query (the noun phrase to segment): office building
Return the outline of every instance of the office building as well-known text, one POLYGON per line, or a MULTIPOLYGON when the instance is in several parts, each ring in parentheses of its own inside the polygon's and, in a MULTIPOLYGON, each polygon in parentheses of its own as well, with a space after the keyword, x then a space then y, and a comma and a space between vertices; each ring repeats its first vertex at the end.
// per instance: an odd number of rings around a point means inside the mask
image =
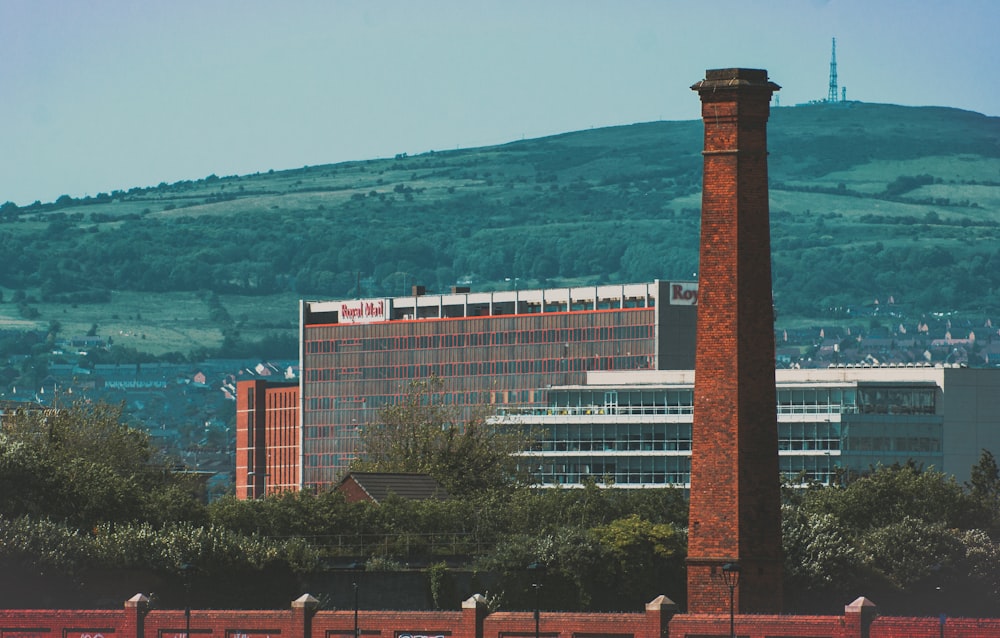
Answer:
POLYGON ((417 286, 412 296, 338 301, 302 301, 300 309, 300 382, 301 410, 300 455, 301 489, 316 489, 337 483, 356 454, 360 429, 377 419, 379 411, 406 397, 410 381, 435 377, 443 382, 440 400, 465 412, 509 406, 545 406, 550 386, 582 384, 588 371, 685 369, 693 366, 697 283, 658 281, 638 284, 474 293, 457 288, 451 294, 427 295, 417 286))
MULTIPOLYGON (((874 466, 913 462, 924 468, 934 467, 965 481, 984 448, 1000 455, 1000 370, 951 367, 858 367, 776 370, 779 471, 789 482, 835 484, 847 473, 864 473, 874 466)), ((525 463, 545 486, 580 486, 586 479, 631 488, 674 486, 689 488, 694 402, 694 371, 591 372, 585 384, 550 389, 548 405, 505 409, 494 420, 535 434, 534 448, 524 453, 525 463)))
MULTIPOLYGON (((964 482, 985 448, 1000 457, 1000 370, 957 367, 882 367, 842 366, 837 368, 776 370, 777 400, 776 408, 779 468, 786 481, 834 484, 848 473, 862 473, 877 465, 914 462, 922 467, 939 469, 964 482)), ((497 422, 528 430, 535 436, 535 445, 524 453, 525 462, 543 486, 576 487, 589 480, 630 488, 675 486, 689 489, 693 412, 694 370, 585 372, 583 383, 544 388, 544 400, 531 404, 510 403, 492 406, 497 422)), ((242 499, 302 488, 298 399, 299 386, 255 380, 240 383, 237 416, 237 496, 242 499)))

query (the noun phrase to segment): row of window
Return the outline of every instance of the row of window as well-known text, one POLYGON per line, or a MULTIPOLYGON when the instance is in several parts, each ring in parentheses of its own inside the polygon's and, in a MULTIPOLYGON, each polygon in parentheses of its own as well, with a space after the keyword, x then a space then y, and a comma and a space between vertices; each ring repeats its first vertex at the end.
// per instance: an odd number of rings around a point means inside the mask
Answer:
MULTIPOLYGON (((815 414, 819 413, 846 414, 861 412, 867 414, 935 414, 935 393, 934 388, 918 389, 903 389, 881 388, 877 390, 848 388, 778 388, 776 396, 778 414, 815 414)), ((693 409, 693 389, 663 389, 636 391, 597 390, 578 390, 552 392, 550 408, 615 408, 608 413, 631 414, 657 414, 668 413, 660 408, 673 406, 693 409)))
POLYGON ((335 453, 331 454, 306 454, 307 464, 310 468, 318 468, 322 467, 335 468, 348 465, 353 458, 352 454, 335 453))
POLYGON ((859 387, 858 392, 859 411, 864 414, 934 414, 936 410, 936 388, 925 388, 913 389, 909 388, 859 387))
POLYGON ((857 412, 857 393, 855 388, 778 388, 776 394, 778 414, 840 414, 857 412))
MULTIPOLYGON (((550 485, 579 484, 587 479, 624 485, 639 484, 673 486, 684 486, 690 482, 690 457, 640 457, 608 459, 583 456, 579 457, 560 457, 556 459, 527 459, 521 464, 541 483, 550 485)), ((839 473, 843 471, 841 461, 835 457, 819 455, 815 456, 779 456, 779 470, 786 479, 793 482, 817 482, 829 485, 836 480, 839 473)))
POLYGON ((635 484, 658 485, 683 485, 690 482, 690 457, 629 457, 610 460, 606 459, 583 456, 581 457, 561 457, 557 459, 532 459, 523 461, 523 465, 539 482, 552 485, 579 484, 587 479, 624 485, 635 484))
POLYGON ((304 428, 304 438, 308 440, 317 439, 327 439, 336 437, 353 436, 355 435, 359 426, 355 424, 351 425, 335 425, 313 426, 308 426, 304 428))
POLYGON ((841 446, 841 431, 840 424, 835 422, 778 422, 778 438, 779 450, 839 450, 841 446))
MULTIPOLYGON (((580 344, 549 346, 542 351, 534 347, 517 346, 488 349, 475 349, 471 348, 429 351, 396 351, 381 353, 344 353, 337 355, 313 355, 306 358, 303 367, 304 375, 316 370, 331 369, 334 374, 351 372, 355 369, 369 368, 374 370, 409 365, 452 365, 455 376, 480 374, 480 367, 453 367, 501 361, 582 361, 613 357, 635 357, 643 366, 654 362, 653 343, 646 341, 633 341, 622 344, 602 343, 590 347, 580 344)), ((531 369, 533 363, 524 363, 525 369, 531 369)), ((576 366, 582 368, 587 364, 581 363, 576 366)))
MULTIPOLYGON (((543 303, 528 300, 469 303, 461 305, 420 305, 415 308, 413 304, 402 303, 397 299, 392 308, 392 320, 410 320, 414 318, 414 312, 419 319, 491 317, 538 314, 543 313, 543 303)), ((655 306, 655 297, 626 297, 623 303, 619 298, 602 298, 597 300, 596 307, 593 299, 575 299, 571 301, 548 299, 544 301, 544 313, 550 315, 557 313, 590 313, 595 311, 610 311, 622 309, 636 309, 655 306)))
POLYGON ((560 390, 551 392, 549 406, 557 410, 561 408, 595 408, 599 407, 610 408, 617 408, 618 413, 665 413, 656 411, 644 412, 646 408, 652 409, 666 407, 693 407, 693 389, 680 389, 635 391, 595 390, 560 390))
POLYGON ((389 336, 378 338, 355 338, 306 340, 306 351, 310 354, 325 354, 349 351, 374 352, 394 350, 457 348, 488 346, 594 342, 599 341, 620 341, 652 338, 654 330, 652 325, 627 325, 623 326, 550 329, 535 329, 427 335, 389 336))
MULTIPOLYGON (((690 483, 690 457, 631 457, 608 459, 582 456, 578 457, 560 457, 556 459, 527 459, 521 464, 541 483, 551 485, 579 484, 588 479, 622 485, 638 484, 672 486, 684 486, 690 483)), ((790 482, 817 482, 829 485, 835 481, 842 470, 841 461, 834 457, 820 455, 816 456, 779 456, 779 471, 790 482)))
POLYGON ((652 325, 655 321, 653 308, 636 308, 570 313, 516 315, 510 314, 490 315, 486 312, 476 316, 438 320, 432 319, 425 321, 390 321, 365 324, 346 324, 324 323, 306 325, 306 340, 312 340, 356 338, 376 338, 409 336, 482 333, 558 329, 566 329, 629 325, 652 325))
POLYGON ((927 436, 920 437, 914 436, 850 436, 845 438, 844 445, 846 450, 860 452, 881 452, 912 453, 941 453, 943 444, 939 438, 927 436))
MULTIPOLYGON (((408 396, 403 387, 402 392, 395 394, 378 394, 361 397, 357 396, 335 397, 326 396, 309 398, 306 402, 307 411, 312 412, 331 410, 375 410, 404 402, 408 396)), ((439 398, 444 405, 471 406, 478 405, 532 403, 542 391, 532 389, 522 389, 518 390, 498 390, 440 393, 439 398)), ((306 419, 314 423, 335 423, 317 415, 308 415, 306 419)), ((330 427, 346 427, 341 424, 330 427)))
POLYGON ((311 382, 323 382, 365 379, 413 379, 435 377, 439 378, 521 374, 541 374, 563 372, 578 372, 596 370, 625 370, 646 369, 650 367, 650 356, 627 356, 605 357, 596 356, 580 358, 505 360, 468 362, 361 366, 330 368, 313 368, 306 371, 306 379, 311 382))
MULTIPOLYGON (((589 390, 569 390, 552 393, 552 407, 573 406, 615 406, 619 407, 680 406, 693 407, 693 388, 685 389, 666 389, 623 391, 601 389, 589 390)), ((843 389, 811 388, 809 389, 777 389, 777 398, 779 412, 787 413, 808 412, 842 412, 844 407, 853 412, 856 405, 857 392, 852 388, 843 389)))
MULTIPOLYGON (((691 451, 692 427, 691 423, 637 424, 567 424, 552 425, 537 429, 528 428, 527 432, 533 436, 533 450, 546 452, 583 451, 691 451)), ((841 450, 840 424, 825 422, 801 423, 778 423, 778 449, 784 451, 812 450, 821 451, 841 450)), ((941 439, 933 436, 855 436, 848 439, 847 449, 862 451, 941 452, 941 439)))
POLYGON ((827 485, 832 484, 836 479, 838 468, 838 462, 834 457, 821 455, 817 456, 779 456, 779 472, 790 482, 796 483, 801 482, 817 482, 827 485))
POLYGON ((526 432, 534 441, 533 450, 544 451, 691 451, 691 423, 665 423, 636 425, 618 424, 562 424, 536 429, 530 427, 526 428, 526 432))

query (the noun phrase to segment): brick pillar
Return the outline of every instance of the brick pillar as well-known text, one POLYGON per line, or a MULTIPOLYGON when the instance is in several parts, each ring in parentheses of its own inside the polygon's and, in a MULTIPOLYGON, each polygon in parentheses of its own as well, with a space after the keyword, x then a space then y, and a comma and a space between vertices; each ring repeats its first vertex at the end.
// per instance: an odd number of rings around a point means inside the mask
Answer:
POLYGON ((775 370, 769 224, 766 128, 770 97, 779 87, 768 80, 766 71, 749 69, 707 70, 705 79, 691 87, 700 93, 705 136, 700 256, 688 551, 688 612, 693 613, 729 613, 730 591, 720 578, 723 563, 738 563, 741 579, 734 592, 736 613, 779 613, 782 599, 782 555, 776 413, 775 370))
POLYGON ((293 638, 312 638, 312 621, 315 614, 319 608, 319 601, 309 594, 304 594, 291 602, 292 622, 292 634, 293 638))
POLYGON ((484 634, 484 621, 489 612, 485 598, 479 594, 478 593, 463 601, 461 606, 462 612, 461 623, 461 627, 458 638, 483 638, 484 634))
POLYGON ((669 635, 669 623, 678 610, 677 605, 670 599, 665 596, 661 595, 645 605, 645 631, 644 633, 647 638, 667 638, 669 635))
MULTIPOLYGON (((150 599, 143 594, 138 593, 124 602, 124 606, 126 613, 126 626, 131 625, 134 631, 133 634, 134 638, 144 638, 145 631, 144 628, 146 616, 150 610, 150 599)), ((127 629, 123 627, 123 634, 128 634, 127 629)))
POLYGON ((871 625, 877 614, 877 607, 873 602, 864 597, 859 597, 850 604, 845 606, 844 615, 844 624, 845 630, 844 635, 853 638, 869 638, 871 625))

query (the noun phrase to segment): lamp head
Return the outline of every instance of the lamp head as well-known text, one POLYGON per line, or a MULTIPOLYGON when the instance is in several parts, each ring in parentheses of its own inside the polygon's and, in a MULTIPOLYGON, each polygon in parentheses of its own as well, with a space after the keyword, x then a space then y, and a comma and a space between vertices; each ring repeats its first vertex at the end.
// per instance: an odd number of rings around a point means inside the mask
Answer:
POLYGON ((722 565, 721 569, 722 573, 722 578, 727 586, 733 588, 737 587, 739 582, 741 569, 737 563, 733 562, 729 562, 722 565))

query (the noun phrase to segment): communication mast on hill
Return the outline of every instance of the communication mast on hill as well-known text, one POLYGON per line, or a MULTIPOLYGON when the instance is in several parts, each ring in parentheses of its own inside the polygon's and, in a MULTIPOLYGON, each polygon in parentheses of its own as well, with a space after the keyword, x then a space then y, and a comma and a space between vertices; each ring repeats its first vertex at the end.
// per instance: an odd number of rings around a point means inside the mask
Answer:
POLYGON ((836 39, 832 38, 832 50, 830 66, 829 89, 827 101, 831 103, 835 103, 838 102, 838 83, 837 74, 836 51, 836 39))

